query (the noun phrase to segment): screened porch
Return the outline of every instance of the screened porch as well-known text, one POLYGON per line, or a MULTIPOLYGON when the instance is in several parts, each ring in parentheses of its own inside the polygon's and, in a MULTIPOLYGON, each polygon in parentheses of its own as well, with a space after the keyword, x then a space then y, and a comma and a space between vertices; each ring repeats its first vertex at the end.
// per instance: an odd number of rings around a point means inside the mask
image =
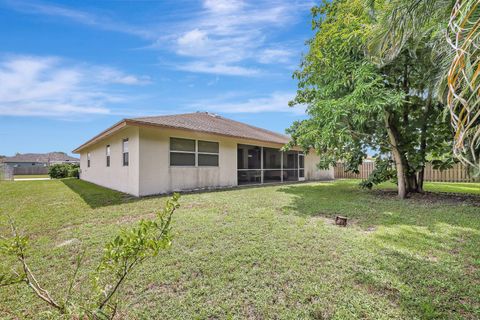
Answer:
POLYGON ((304 153, 297 151, 282 151, 279 149, 248 145, 239 144, 237 154, 237 176, 239 185, 256 184, 285 182, 290 181, 301 181, 305 179, 304 172, 304 153))

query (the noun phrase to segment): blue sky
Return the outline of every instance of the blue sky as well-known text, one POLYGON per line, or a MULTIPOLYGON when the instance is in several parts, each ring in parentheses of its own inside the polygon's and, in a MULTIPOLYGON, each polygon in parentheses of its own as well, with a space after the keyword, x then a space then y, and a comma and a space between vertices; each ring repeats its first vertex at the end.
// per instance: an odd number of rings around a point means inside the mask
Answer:
POLYGON ((97 133, 123 118, 201 111, 208 111, 282 133, 293 121, 305 117, 302 107, 289 108, 287 103, 295 95, 296 83, 291 76, 300 63, 302 53, 306 50, 305 43, 312 35, 309 12, 313 1, 267 0, 263 1, 219 0, 109 1, 36 1, 0 0, 0 154, 9 155, 19 152, 70 151, 97 133))

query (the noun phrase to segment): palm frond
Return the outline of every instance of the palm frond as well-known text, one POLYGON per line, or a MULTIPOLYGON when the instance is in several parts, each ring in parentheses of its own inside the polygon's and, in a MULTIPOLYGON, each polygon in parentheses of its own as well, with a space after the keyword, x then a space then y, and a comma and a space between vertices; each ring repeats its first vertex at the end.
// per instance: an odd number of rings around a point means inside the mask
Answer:
POLYGON ((480 0, 457 0, 452 12, 448 27, 447 39, 455 54, 450 66, 447 78, 448 91, 447 100, 451 116, 451 122, 455 132, 454 152, 460 160, 480 170, 480 0))
MULTIPOLYGON (((423 41, 423 34, 429 30, 439 29, 435 23, 448 20, 449 11, 452 7, 455 0, 391 0, 385 2, 382 15, 378 17, 378 28, 376 33, 370 44, 370 50, 374 56, 378 59, 377 64, 383 64, 388 63, 396 58, 405 46, 407 42, 423 41)), ((372 6, 372 0, 368 2, 372 6)))

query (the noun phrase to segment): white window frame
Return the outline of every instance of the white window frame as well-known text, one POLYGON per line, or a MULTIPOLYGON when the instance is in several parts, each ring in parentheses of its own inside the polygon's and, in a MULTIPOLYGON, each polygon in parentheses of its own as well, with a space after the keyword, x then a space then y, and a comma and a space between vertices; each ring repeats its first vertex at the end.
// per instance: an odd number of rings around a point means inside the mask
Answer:
POLYGON ((111 165, 111 146, 109 143, 107 146, 106 144, 106 150, 105 148, 106 155, 105 153, 106 159, 106 167, 110 167, 111 165))
POLYGON ((196 162, 196 166, 199 167, 213 167, 213 168, 221 166, 220 165, 220 143, 216 141, 204 140, 196 140, 196 157, 195 155, 196 162), (216 155, 218 158, 218 163, 216 166, 198 165, 198 156, 201 155, 216 155), (217 143, 218 147, 218 152, 214 153, 212 152, 203 152, 199 151, 198 145, 199 141, 206 142, 217 143))
POLYGON ((130 143, 129 138, 125 138, 123 139, 122 140, 122 166, 124 167, 128 167, 130 163, 129 151, 130 145, 129 147, 130 143), (125 163, 125 154, 127 154, 128 160, 126 164, 125 163), (125 142, 127 142, 127 151, 125 151, 125 142))
POLYGON ((218 141, 204 140, 200 140, 188 138, 178 137, 169 137, 169 160, 168 158, 169 167, 184 167, 207 168, 216 168, 220 167, 220 142, 218 141), (177 153, 194 154, 194 165, 171 165, 171 153, 177 153), (171 139, 177 139, 190 140, 195 142, 195 151, 179 151, 171 149, 171 139), (218 165, 214 166, 207 166, 198 164, 198 155, 214 155, 218 156, 218 165), (200 152, 198 148, 198 141, 217 143, 219 149, 217 153, 205 152, 200 152))

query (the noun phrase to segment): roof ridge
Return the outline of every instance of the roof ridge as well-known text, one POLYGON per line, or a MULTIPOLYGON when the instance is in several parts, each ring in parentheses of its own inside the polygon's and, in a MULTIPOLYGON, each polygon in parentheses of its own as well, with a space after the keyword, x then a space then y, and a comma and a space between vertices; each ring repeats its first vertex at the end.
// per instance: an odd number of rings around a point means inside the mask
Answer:
POLYGON ((74 150, 73 153, 78 153, 83 149, 99 141, 105 137, 127 126, 150 125, 160 127, 202 132, 210 134, 226 136, 284 145, 290 141, 291 137, 281 133, 266 129, 228 118, 222 116, 211 112, 197 112, 172 114, 168 115, 150 116, 123 119, 107 129, 98 134, 74 150))
POLYGON ((146 116, 131 118, 126 118, 123 120, 136 120, 150 118, 168 117, 174 116, 189 115, 200 113, 205 113, 203 112, 191 112, 187 113, 180 113, 174 114, 156 115, 146 116))
POLYGON ((241 122, 233 119, 227 118, 221 116, 217 116, 219 117, 230 121, 235 122, 242 125, 248 126, 248 127, 263 131, 267 133, 271 133, 286 138, 290 138, 290 136, 286 135, 273 131, 266 129, 241 122))
POLYGON ((290 136, 270 130, 255 126, 239 121, 219 115, 215 113, 207 111, 199 111, 195 112, 183 113, 176 114, 164 115, 152 116, 148 116, 133 118, 125 119, 128 120, 138 120, 142 119, 167 117, 178 116, 192 115, 199 114, 205 115, 219 119, 222 119, 238 123, 238 124, 259 130, 263 131, 263 132, 272 134, 277 135, 284 138, 290 138, 290 136))

